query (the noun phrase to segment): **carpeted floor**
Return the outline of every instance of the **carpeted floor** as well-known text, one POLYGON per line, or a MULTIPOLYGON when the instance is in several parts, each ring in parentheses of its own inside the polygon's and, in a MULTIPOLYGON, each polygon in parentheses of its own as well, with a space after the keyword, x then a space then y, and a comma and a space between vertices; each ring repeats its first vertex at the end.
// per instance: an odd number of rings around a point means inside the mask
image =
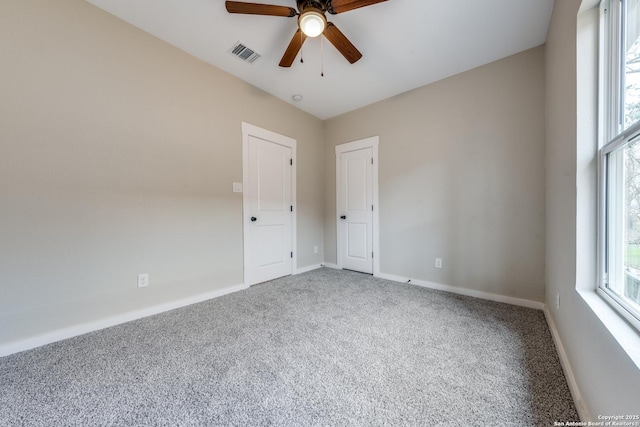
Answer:
POLYGON ((0 426, 78 426, 213 425, 236 426, 267 425, 368 426, 372 425, 521 426, 552 426, 555 421, 579 421, 542 312, 385 281, 357 273, 321 269, 305 274, 284 278, 209 301, 103 330, 0 359, 0 426))

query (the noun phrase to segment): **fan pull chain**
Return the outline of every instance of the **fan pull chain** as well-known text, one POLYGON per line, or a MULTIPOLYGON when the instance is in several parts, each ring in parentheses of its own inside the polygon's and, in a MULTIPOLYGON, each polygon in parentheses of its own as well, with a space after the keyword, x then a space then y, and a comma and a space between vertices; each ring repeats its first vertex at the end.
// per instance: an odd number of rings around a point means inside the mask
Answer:
POLYGON ((320 41, 321 59, 321 77, 324 77, 323 62, 323 39, 324 38, 320 37, 320 41))
POLYGON ((300 47, 300 62, 303 63, 304 63, 303 56, 303 52, 304 36, 302 31, 300 31, 301 46, 300 47))

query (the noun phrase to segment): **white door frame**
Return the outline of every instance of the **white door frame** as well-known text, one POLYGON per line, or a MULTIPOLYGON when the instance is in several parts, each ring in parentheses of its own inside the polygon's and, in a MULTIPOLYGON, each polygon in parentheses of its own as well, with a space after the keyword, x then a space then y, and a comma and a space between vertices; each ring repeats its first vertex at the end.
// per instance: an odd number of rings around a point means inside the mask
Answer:
POLYGON ((375 136, 335 146, 336 160, 336 215, 335 219, 336 223, 337 245, 337 267, 342 270, 342 238, 338 222, 340 203, 341 171, 340 157, 342 153, 364 149, 371 148, 373 161, 372 176, 373 205, 374 205, 372 222, 373 246, 373 276, 380 277, 380 256, 379 233, 379 195, 378 174, 379 154, 378 156, 379 136, 375 136))
POLYGON ((292 269, 291 274, 294 274, 297 269, 297 233, 296 174, 296 166, 297 162, 296 151, 296 140, 242 121, 243 177, 243 282, 245 282, 246 276, 247 260, 248 234, 246 230, 250 223, 250 218, 248 194, 244 189, 248 188, 249 184, 249 136, 254 136, 261 139, 272 142, 291 148, 291 154, 293 162, 291 173, 291 204, 293 208, 291 238, 292 239, 291 246, 293 254, 292 261, 292 269))

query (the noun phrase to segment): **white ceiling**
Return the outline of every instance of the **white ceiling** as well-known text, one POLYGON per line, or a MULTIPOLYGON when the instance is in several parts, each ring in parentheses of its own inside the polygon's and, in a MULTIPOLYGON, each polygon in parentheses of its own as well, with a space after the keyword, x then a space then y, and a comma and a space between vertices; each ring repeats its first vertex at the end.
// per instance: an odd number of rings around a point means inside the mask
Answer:
MULTIPOLYGON (((335 24, 363 54, 363 58, 351 66, 325 38, 321 46, 320 37, 307 40, 303 47, 304 63, 296 59, 290 69, 277 66, 297 27, 296 18, 232 14, 227 13, 223 0, 86 0, 91 3, 159 38, 321 119, 326 119, 545 43, 554 0, 391 0, 336 15, 327 15, 329 21, 335 24), (227 52, 238 40, 263 56, 252 64, 244 62, 227 52), (291 95, 303 95, 302 101, 294 102, 291 95), (324 77, 320 77, 322 56, 324 67, 324 77)), ((249 0, 253 2, 295 7, 295 0, 249 0)))

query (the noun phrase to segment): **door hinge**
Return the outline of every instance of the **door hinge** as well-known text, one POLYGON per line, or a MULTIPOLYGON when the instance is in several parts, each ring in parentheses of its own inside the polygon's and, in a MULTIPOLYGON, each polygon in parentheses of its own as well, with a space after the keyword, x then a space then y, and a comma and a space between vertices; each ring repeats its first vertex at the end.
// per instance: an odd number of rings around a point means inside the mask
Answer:
POLYGON ((290 160, 290 164, 292 167, 293 163, 293 161, 291 158, 290 160))
POLYGON ((372 252, 372 259, 374 256, 374 252, 372 252))
POLYGON ((372 211, 374 211, 374 205, 372 205, 372 211))
POLYGON ((293 212, 293 207, 291 204, 290 209, 290 211, 293 212))
POLYGON ((293 252, 290 252, 290 257, 293 258, 293 252))
POLYGON ((371 163, 373 166, 374 162, 374 160, 372 157, 371 159, 371 163))

